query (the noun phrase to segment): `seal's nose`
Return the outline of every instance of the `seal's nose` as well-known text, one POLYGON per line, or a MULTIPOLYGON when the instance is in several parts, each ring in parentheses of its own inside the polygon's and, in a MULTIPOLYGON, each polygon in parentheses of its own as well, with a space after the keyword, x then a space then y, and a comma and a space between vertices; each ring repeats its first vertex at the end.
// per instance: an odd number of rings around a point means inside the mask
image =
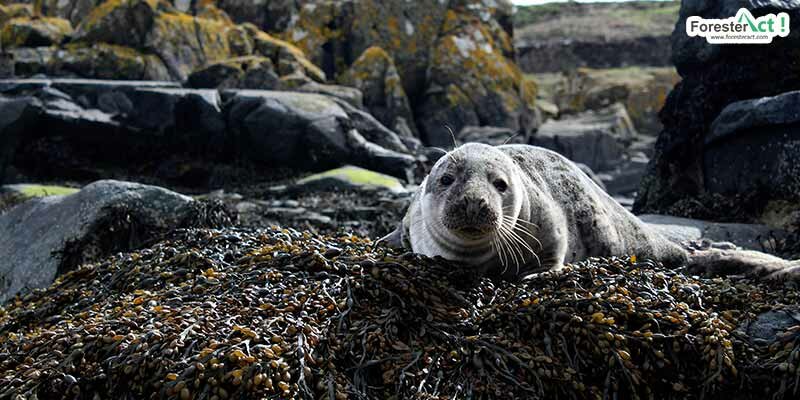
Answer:
POLYGON ((469 197, 464 199, 465 215, 469 221, 475 223, 482 219, 483 216, 489 208, 485 200, 486 199, 469 197))

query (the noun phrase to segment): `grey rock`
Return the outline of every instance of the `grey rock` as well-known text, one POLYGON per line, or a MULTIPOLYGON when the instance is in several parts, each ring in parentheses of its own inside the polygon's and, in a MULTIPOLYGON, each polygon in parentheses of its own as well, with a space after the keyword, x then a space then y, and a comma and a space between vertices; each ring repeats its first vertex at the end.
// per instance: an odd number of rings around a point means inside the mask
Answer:
POLYGON ((715 242, 729 242, 746 249, 761 251, 768 247, 767 242, 772 239, 779 239, 786 236, 786 232, 763 225, 734 223, 719 223, 671 216, 651 214, 639 215, 640 219, 669 239, 675 242, 680 243, 705 239, 715 242))
POLYGON ((324 84, 311 81, 293 90, 300 92, 309 93, 316 93, 331 96, 345 101, 351 105, 358 108, 363 108, 363 93, 358 89, 340 85, 324 84))
POLYGON ((800 324, 800 315, 799 310, 774 310, 762 313, 757 316, 755 320, 747 321, 739 326, 737 330, 746 334, 753 343, 761 345, 768 345, 777 340, 777 335, 786 331, 787 329, 800 324))
POLYGON ((611 107, 595 111, 591 111, 563 117, 559 120, 547 120, 539 129, 535 136, 531 140, 532 144, 553 150, 563 155, 573 161, 585 164, 595 171, 602 171, 614 168, 622 162, 627 147, 633 140, 637 134, 622 104, 616 104, 611 107))
POLYGON ((476 142, 494 145, 500 145, 506 143, 525 143, 526 138, 509 128, 502 127, 480 126, 466 126, 457 133, 456 138, 461 143, 476 142))
POLYGON ((67 265, 71 245, 78 243, 84 244, 81 259, 94 259, 108 254, 90 254, 92 247, 101 250, 96 242, 101 239, 107 242, 125 243, 127 232, 108 230, 104 225, 116 210, 125 210, 131 220, 155 229, 165 229, 178 225, 182 218, 186 217, 190 204, 195 201, 190 198, 158 187, 118 181, 107 180, 96 182, 71 195, 42 197, 27 201, 0 216, 0 237, 4 238, 0 243, 0 259, 4 260, 0 268, 0 302, 5 301, 19 292, 48 286, 57 275, 76 265, 67 265))

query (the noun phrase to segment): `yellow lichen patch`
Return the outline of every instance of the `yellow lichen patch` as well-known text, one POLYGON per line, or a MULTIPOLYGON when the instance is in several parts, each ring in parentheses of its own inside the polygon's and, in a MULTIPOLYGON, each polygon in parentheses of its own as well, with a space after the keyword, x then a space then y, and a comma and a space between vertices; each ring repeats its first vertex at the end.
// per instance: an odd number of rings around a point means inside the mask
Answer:
POLYGON ((0 4, 0 25, 4 25, 8 21, 13 18, 26 17, 31 17, 33 13, 30 4, 8 4, 6 5, 0 4))
POLYGON ((67 36, 72 34, 73 29, 69 21, 59 18, 52 18, 46 17, 33 19, 26 17, 19 17, 7 21, 2 30, 2 42, 4 47, 20 47, 24 46, 31 47, 46 46, 54 44, 60 44, 67 36))
MULTIPOLYGON (((308 77, 316 81, 321 82, 325 82, 325 75, 322 70, 311 62, 300 48, 290 43, 272 36, 258 29, 253 24, 242 24, 243 28, 249 32, 254 42, 254 52, 265 57, 271 58, 276 65, 280 66, 282 65, 293 64, 302 68, 302 72, 308 77)), ((287 71, 281 71, 284 75, 287 71)))
POLYGON ((138 6, 143 5, 148 6, 153 13, 157 10, 159 3, 163 0, 138 0, 134 1, 124 0, 109 0, 96 7, 85 17, 81 23, 80 28, 83 32, 88 32, 98 28, 108 16, 125 8, 131 9, 138 6))

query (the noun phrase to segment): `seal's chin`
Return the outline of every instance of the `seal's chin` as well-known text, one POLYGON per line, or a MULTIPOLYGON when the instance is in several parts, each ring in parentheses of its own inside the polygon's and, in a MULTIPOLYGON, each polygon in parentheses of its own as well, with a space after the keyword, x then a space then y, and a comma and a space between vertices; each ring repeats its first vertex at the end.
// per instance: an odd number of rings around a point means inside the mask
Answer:
POLYGON ((478 240, 490 236, 494 230, 494 226, 486 226, 482 227, 476 226, 465 226, 450 230, 458 236, 464 239, 469 240, 478 240))

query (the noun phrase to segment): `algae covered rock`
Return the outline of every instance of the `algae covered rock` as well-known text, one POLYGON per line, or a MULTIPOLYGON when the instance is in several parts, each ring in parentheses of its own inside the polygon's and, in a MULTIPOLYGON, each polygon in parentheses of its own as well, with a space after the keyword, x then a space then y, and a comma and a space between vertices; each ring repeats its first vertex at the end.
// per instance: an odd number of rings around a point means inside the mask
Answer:
POLYGON ((398 72, 391 57, 381 47, 373 46, 364 51, 353 63, 346 72, 339 77, 340 83, 357 88, 363 93, 365 106, 375 118, 383 124, 399 133, 406 131, 415 132, 416 128, 410 104, 404 89, 398 72))
POLYGON ((310 190, 355 190, 367 188, 372 188, 385 189, 397 193, 407 192, 404 186, 397 178, 358 167, 348 165, 335 169, 326 171, 303 178, 297 181, 295 189, 310 190))
POLYGON ((0 245, 0 254, 5 261, 0 274, 3 283, 0 287, 0 301, 5 301, 20 291, 49 286, 58 274, 65 272, 80 264, 106 255, 113 251, 129 248, 131 241, 139 242, 155 231, 175 226, 184 218, 192 199, 157 187, 114 181, 99 181, 76 193, 31 199, 0 216, 0 233, 5 238, 0 245))
POLYGON ((56 45, 60 44, 73 33, 73 28, 68 20, 57 18, 23 18, 14 18, 6 22, 3 27, 0 39, 4 48, 23 47, 34 47, 56 45))

